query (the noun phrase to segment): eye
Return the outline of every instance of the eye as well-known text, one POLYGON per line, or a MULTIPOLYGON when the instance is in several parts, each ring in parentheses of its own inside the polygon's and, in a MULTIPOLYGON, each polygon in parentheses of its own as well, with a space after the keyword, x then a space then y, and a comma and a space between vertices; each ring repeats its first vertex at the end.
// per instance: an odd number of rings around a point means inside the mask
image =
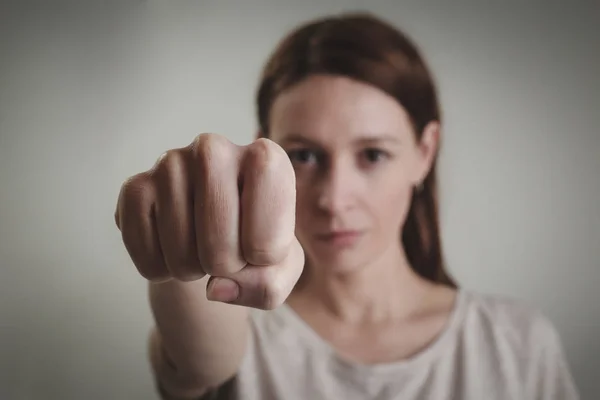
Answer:
POLYGON ((288 155, 292 163, 303 164, 307 164, 313 162, 318 162, 318 156, 315 151, 308 149, 296 149, 288 151, 288 155))
POLYGON ((369 148, 364 150, 363 155, 366 161, 370 163, 376 163, 382 161, 388 157, 388 153, 382 150, 374 148, 369 148))

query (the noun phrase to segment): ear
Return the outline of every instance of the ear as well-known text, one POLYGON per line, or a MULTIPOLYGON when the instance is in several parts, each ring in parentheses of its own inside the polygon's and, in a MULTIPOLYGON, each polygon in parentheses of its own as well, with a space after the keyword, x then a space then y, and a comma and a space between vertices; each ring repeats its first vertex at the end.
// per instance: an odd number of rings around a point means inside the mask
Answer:
POLYGON ((432 168, 438 152, 440 142, 441 130, 441 124, 437 121, 432 121, 425 126, 423 133, 419 142, 417 142, 418 166, 416 173, 416 184, 418 185, 424 181, 432 168))
POLYGON ((258 129, 255 135, 255 140, 257 140, 257 139, 265 137, 265 136, 261 129, 258 129))

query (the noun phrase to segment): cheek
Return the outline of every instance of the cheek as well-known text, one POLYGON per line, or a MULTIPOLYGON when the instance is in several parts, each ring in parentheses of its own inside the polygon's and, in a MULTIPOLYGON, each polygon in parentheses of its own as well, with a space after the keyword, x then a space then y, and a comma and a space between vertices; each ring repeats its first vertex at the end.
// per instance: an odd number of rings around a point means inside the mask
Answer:
POLYGON ((412 185, 408 182, 404 182, 400 184, 396 181, 393 185, 391 184, 382 188, 377 196, 373 196, 376 201, 372 204, 372 208, 376 214, 380 229, 386 233, 391 233, 395 235, 403 225, 406 218, 412 197, 412 185))

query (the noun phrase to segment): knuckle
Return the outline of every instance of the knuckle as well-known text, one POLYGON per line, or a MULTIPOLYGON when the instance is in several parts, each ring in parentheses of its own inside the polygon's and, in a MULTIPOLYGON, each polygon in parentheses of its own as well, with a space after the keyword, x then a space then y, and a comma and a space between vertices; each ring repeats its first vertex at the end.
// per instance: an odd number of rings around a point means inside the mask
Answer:
POLYGON ((149 172, 158 189, 163 193, 168 193, 173 194, 173 190, 177 191, 184 187, 186 182, 187 177, 186 160, 185 155, 181 149, 172 149, 162 154, 152 171, 149 172))
POLYGON ((183 155, 181 150, 172 149, 165 152, 161 155, 157 161, 154 169, 157 171, 169 173, 180 166, 183 160, 183 155))
POLYGON ((234 146, 225 136, 211 133, 205 133, 197 136, 190 148, 194 165, 194 169, 204 175, 208 175, 211 170, 216 167, 218 169, 227 165, 231 162, 233 156, 234 146))
POLYGON ((210 159, 230 150, 231 143, 225 136, 211 133, 204 133, 197 136, 192 144, 191 148, 195 156, 202 158, 206 158, 210 159))
POLYGON ((132 206, 137 206, 142 203, 152 201, 153 197, 154 189, 152 180, 147 173, 140 173, 129 178, 124 182, 121 188, 120 201, 122 204, 124 210, 128 209, 132 206))
POLYGON ((261 175, 265 174, 272 177, 276 177, 284 182, 293 184, 290 186, 295 187, 295 172, 289 157, 283 148, 276 143, 269 139, 264 138, 260 138, 246 147, 244 167, 246 171, 250 171, 261 175))
POLYGON ((248 165, 249 168, 258 169, 267 169, 271 167, 276 167, 281 156, 279 146, 270 140, 265 138, 260 138, 247 146, 246 152, 247 162, 251 165, 248 165))
POLYGON ((220 139, 221 135, 220 135, 213 133, 206 132, 199 134, 195 137, 193 143, 192 141, 192 146, 200 149, 201 148, 205 147, 211 143, 220 139))
POLYGON ((210 148, 210 143, 213 138, 213 134, 204 133, 195 137, 194 141, 192 143, 189 147, 189 150, 195 158, 204 159, 208 153, 208 149, 210 148))

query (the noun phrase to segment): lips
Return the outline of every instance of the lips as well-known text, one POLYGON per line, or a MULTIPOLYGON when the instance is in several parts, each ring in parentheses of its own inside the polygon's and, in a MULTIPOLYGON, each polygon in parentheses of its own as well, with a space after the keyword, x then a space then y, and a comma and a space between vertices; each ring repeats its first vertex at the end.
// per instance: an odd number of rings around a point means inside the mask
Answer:
POLYGON ((334 245, 343 246, 348 246, 354 244, 362 235, 362 231, 352 230, 345 230, 343 231, 334 231, 322 234, 317 235, 318 240, 325 243, 334 245))

